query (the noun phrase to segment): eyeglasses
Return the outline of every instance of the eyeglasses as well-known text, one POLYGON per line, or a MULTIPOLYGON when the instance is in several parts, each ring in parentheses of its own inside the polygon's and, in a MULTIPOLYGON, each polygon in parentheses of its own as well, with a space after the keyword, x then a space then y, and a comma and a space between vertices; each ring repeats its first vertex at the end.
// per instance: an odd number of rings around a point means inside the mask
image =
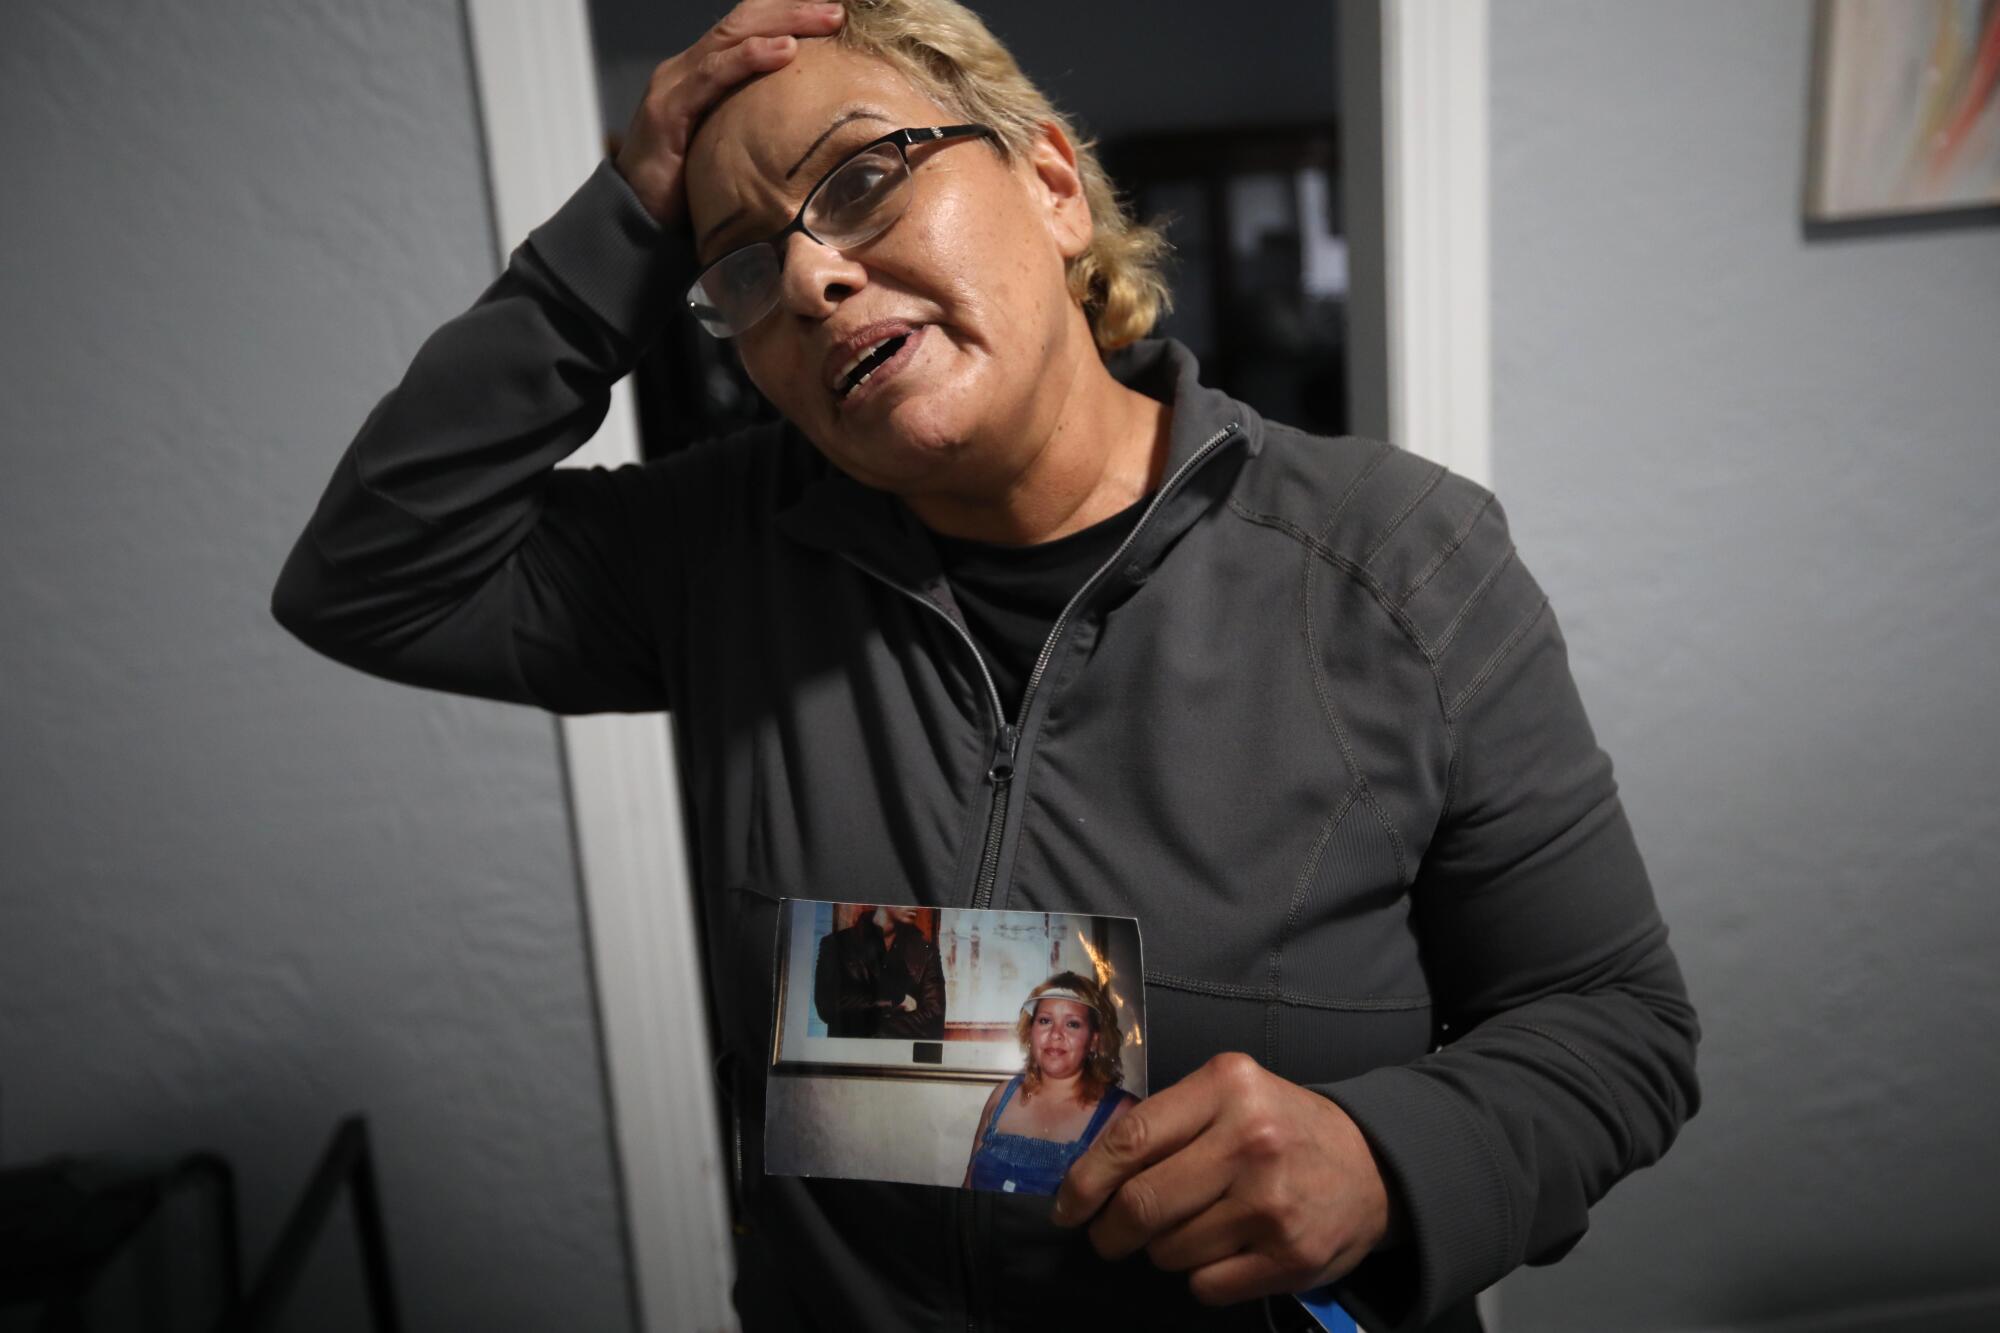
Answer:
POLYGON ((796 231, 838 251, 858 246, 885 232, 903 214, 910 196, 911 169, 907 155, 908 146, 967 137, 997 137, 988 125, 903 128, 859 147, 828 172, 811 190, 790 223, 771 237, 737 248, 707 266, 687 292, 687 304, 704 329, 718 339, 739 335, 761 320, 779 302, 784 253, 789 236, 796 231))

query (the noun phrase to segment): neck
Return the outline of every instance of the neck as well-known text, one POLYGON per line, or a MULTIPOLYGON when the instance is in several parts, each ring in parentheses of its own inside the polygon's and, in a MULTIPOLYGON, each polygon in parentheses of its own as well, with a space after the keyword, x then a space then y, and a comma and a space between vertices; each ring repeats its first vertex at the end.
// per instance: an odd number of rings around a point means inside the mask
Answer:
POLYGON ((1169 450, 1170 407, 1120 384, 1108 371, 1091 342, 1080 310, 1075 320, 1085 344, 1076 354, 1051 359, 1072 368, 1066 380, 1052 384, 1044 406, 1035 414, 1040 444, 1003 475, 979 477, 970 488, 905 495, 904 501, 926 527, 943 535, 1010 545, 1030 545, 1053 540, 1095 524, 1131 506, 1158 485, 1169 450))
POLYGON ((1081 1070, 1068 1078, 1057 1079, 1044 1074, 1041 1079, 1040 1092, 1058 1102, 1080 1099, 1081 1070))

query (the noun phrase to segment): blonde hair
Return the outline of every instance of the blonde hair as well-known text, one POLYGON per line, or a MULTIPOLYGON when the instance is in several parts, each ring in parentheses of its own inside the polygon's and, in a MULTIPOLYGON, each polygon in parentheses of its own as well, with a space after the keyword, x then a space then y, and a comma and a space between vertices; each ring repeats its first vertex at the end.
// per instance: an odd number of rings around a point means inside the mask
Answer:
MULTIPOLYGON (((1042 1075, 1033 1055, 1030 1038, 1038 1007, 1035 999, 1052 991, 1070 991, 1085 998, 1093 1032, 1090 1051, 1081 1069, 1077 1090, 1079 1101, 1093 1105, 1108 1088, 1122 1083, 1122 1036, 1116 1006, 1107 988, 1091 977, 1068 971, 1057 973, 1032 989, 1016 1024, 1016 1036, 1024 1052, 1023 1097, 1031 1097, 1040 1091, 1042 1075)), ((1053 997, 1074 1003, 1067 994, 1053 997)))
POLYGON ((1067 263, 1070 296, 1081 304, 1098 348, 1109 352, 1146 336, 1171 306, 1171 296, 1161 270, 1169 245, 1158 229, 1138 222, 1127 210, 1095 154, 1095 148, 1020 69, 1009 52, 973 12, 954 0, 845 0, 846 19, 834 39, 849 49, 884 61, 956 116, 993 127, 1001 154, 1010 161, 1029 151, 1043 124, 1056 124, 1072 144, 1093 226, 1089 247, 1067 263))

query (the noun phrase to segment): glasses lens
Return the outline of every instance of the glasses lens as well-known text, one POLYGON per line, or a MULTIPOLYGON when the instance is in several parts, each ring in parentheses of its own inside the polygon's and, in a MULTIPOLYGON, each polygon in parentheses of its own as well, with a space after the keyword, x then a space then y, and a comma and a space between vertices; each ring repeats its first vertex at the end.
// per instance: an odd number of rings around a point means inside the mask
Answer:
POLYGON ((904 158, 894 145, 884 144, 852 158, 827 177, 814 196, 804 223, 818 239, 837 247, 859 244, 882 232, 896 219, 906 202, 909 174, 904 158))
POLYGON ((703 271, 688 293, 689 307, 708 332, 718 337, 731 337, 749 327, 766 313, 776 300, 780 268, 776 251, 769 243, 759 243, 731 252, 703 271))

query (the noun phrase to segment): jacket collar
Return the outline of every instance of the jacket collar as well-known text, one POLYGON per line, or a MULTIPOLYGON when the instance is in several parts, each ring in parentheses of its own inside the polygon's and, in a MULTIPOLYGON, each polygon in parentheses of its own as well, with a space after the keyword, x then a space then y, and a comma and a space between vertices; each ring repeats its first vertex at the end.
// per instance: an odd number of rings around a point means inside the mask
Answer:
MULTIPOLYGON (((1261 419, 1251 408, 1199 382, 1199 365, 1190 351, 1175 339, 1145 340, 1108 356, 1106 366, 1120 383, 1173 405, 1165 479, 1180 482, 1171 496, 1151 514, 1125 563, 1126 572, 1140 578, 1233 480, 1237 466, 1261 449, 1261 419), (1233 463, 1212 479, 1217 458, 1228 458, 1233 463)), ((782 532, 800 544, 848 557, 905 586, 934 597, 943 593, 943 575, 927 530, 894 495, 864 486, 822 459, 820 476, 776 519, 782 532)))

